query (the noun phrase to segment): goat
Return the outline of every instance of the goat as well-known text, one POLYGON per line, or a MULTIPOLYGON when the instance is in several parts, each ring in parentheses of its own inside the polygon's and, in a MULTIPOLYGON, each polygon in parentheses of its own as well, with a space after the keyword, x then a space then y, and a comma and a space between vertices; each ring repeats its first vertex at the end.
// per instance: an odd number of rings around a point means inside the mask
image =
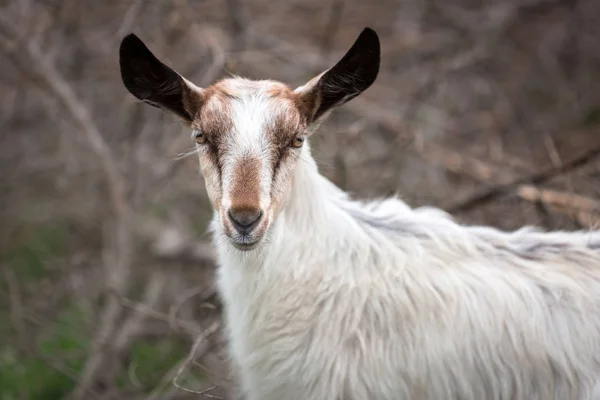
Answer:
POLYGON ((600 400, 600 237, 597 232, 545 232, 529 227, 508 233, 489 227, 461 225, 443 211, 435 208, 411 208, 396 197, 366 202, 356 201, 319 173, 307 140, 332 109, 359 95, 374 82, 379 72, 380 46, 377 33, 366 27, 336 65, 296 89, 275 81, 228 77, 201 89, 158 60, 138 37, 130 33, 120 44, 120 67, 124 86, 138 99, 176 114, 191 128, 206 188, 215 212, 211 227, 219 259, 217 285, 224 304, 230 356, 239 373, 241 390, 246 399, 287 400, 450 400, 600 400))

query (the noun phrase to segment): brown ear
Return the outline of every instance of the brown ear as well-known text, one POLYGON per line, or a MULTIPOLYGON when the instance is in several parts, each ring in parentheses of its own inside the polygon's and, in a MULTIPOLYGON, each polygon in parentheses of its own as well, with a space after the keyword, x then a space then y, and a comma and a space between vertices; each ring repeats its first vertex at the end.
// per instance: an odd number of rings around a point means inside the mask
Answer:
POLYGON ((129 92, 139 99, 153 106, 168 110, 183 118, 186 122, 191 123, 201 103, 202 93, 201 89, 192 84, 156 58, 143 42, 135 34, 129 34, 122 40, 119 51, 119 60, 122 80, 129 92))
POLYGON ((353 45, 340 61, 334 66, 295 91, 300 95, 301 108, 308 112, 308 120, 312 122, 320 118, 333 108, 347 102, 360 94, 374 83, 379 71, 380 61, 380 42, 375 31, 367 27, 360 34, 353 45))

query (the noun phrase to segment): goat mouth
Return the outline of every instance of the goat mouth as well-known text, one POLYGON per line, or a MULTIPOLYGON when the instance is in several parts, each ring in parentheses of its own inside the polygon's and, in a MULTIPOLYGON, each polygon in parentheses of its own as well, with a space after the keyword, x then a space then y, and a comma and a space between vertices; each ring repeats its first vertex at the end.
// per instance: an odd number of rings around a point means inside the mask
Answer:
POLYGON ((247 242, 232 242, 232 245, 237 249, 241 251, 249 251, 255 248, 257 245, 259 241, 249 243, 247 242))

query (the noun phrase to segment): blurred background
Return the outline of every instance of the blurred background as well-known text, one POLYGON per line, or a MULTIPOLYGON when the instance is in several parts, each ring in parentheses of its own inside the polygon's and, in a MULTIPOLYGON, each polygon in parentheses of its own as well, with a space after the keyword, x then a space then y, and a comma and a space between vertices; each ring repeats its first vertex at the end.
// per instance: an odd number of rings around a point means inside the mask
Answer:
POLYGON ((296 0, 152 0, 2 0, 0 8, 0 400, 230 398, 234 385, 223 350, 219 301, 213 290, 214 258, 205 227, 212 214, 195 158, 184 155, 192 146, 188 130, 171 115, 140 103, 123 88, 118 67, 119 40, 134 31, 158 57, 201 87, 232 72, 252 78, 271 78, 298 86, 338 61, 366 25, 376 29, 382 41, 382 68, 377 82, 362 95, 336 111, 311 141, 323 174, 359 198, 400 194, 411 206, 432 205, 444 208, 465 223, 489 224, 507 230, 531 223, 549 229, 590 229, 600 220, 600 2, 595 0, 296 0))

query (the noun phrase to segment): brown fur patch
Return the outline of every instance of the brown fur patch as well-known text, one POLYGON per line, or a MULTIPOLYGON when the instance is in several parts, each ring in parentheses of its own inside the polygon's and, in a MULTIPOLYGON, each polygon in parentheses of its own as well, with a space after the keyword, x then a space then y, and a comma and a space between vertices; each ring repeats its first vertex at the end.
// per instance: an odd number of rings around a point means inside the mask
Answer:
POLYGON ((229 111, 229 105, 232 99, 237 99, 249 94, 262 94, 281 104, 274 107, 277 114, 274 118, 274 122, 268 129, 267 135, 280 142, 286 139, 293 139, 294 135, 306 128, 307 122, 306 114, 311 112, 305 108, 312 107, 306 103, 308 99, 296 93, 283 83, 272 81, 253 81, 242 79, 224 79, 205 89, 203 101, 204 105, 198 115, 200 126, 205 134, 209 135, 209 140, 218 141, 219 133, 229 132, 233 125, 229 111))
MULTIPOLYGON (((206 135, 210 143, 209 155, 219 174, 219 181, 222 181, 222 168, 220 158, 228 150, 224 138, 234 127, 231 110, 232 102, 247 96, 262 96, 272 102, 272 109, 269 124, 265 127, 268 140, 272 174, 275 178, 281 166, 296 150, 289 147, 295 137, 305 133, 308 123, 308 118, 314 106, 306 95, 295 92, 283 83, 272 81, 255 81, 234 78, 222 80, 203 90, 203 104, 193 124, 206 135)), ((260 171, 262 160, 249 158, 239 162, 234 173, 231 196, 233 208, 258 208, 260 200, 260 171)), ((270 194, 274 194, 274 186, 270 194)), ((273 179, 274 184, 278 179, 273 179)))
POLYGON ((260 209, 260 173, 262 162, 261 158, 252 157, 248 157, 238 161, 235 167, 232 178, 231 195, 231 209, 237 211, 248 210, 248 211, 260 209))
POLYGON ((306 119, 296 105, 296 94, 286 88, 286 90, 274 90, 272 94, 277 96, 277 101, 281 102, 279 113, 273 116, 272 122, 268 128, 266 133, 269 138, 271 158, 271 166, 273 179, 271 189, 272 200, 276 202, 276 187, 275 186, 279 180, 278 176, 281 166, 285 164, 286 160, 291 158, 298 150, 290 147, 295 137, 304 134, 307 127, 306 119))
POLYGON ((208 138, 211 142, 217 144, 221 136, 231 130, 233 126, 229 105, 230 101, 227 95, 214 86, 205 89, 204 96, 203 106, 200 111, 196 116, 195 124, 208 138))
POLYGON ((313 106, 306 104, 307 98, 300 95, 283 83, 272 81, 254 81, 242 79, 225 79, 215 84, 209 89, 214 97, 218 98, 222 110, 226 109, 228 101, 250 94, 261 94, 273 100, 274 104, 272 123, 267 128, 266 134, 271 144, 272 156, 272 169, 275 174, 278 165, 284 156, 287 149, 296 135, 304 133, 307 126, 307 116, 312 111, 308 109, 313 106))
POLYGON ((216 169, 219 176, 219 182, 222 178, 222 164, 219 157, 223 152, 223 135, 227 134, 233 127, 233 123, 229 109, 229 100, 226 94, 219 90, 214 85, 204 90, 203 95, 203 105, 198 113, 196 113, 192 127, 199 130, 209 139, 209 156, 216 169))

